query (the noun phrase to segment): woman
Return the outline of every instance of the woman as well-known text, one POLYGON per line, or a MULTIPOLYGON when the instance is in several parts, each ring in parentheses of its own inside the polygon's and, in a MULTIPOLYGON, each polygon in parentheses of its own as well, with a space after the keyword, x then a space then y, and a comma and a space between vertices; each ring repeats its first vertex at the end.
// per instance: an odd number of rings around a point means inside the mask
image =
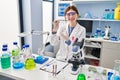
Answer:
POLYGON ((77 23, 77 20, 79 16, 79 13, 77 9, 74 5, 67 7, 64 13, 65 19, 65 24, 64 26, 62 22, 61 25, 59 20, 55 20, 53 23, 54 26, 53 26, 51 38, 51 44, 54 45, 60 44, 59 49, 56 55, 56 58, 60 60, 63 60, 64 61, 69 59, 72 55, 72 47, 74 46, 72 46, 76 38, 79 40, 77 41, 82 41, 83 37, 84 39, 86 34, 86 29, 82 26, 77 23))

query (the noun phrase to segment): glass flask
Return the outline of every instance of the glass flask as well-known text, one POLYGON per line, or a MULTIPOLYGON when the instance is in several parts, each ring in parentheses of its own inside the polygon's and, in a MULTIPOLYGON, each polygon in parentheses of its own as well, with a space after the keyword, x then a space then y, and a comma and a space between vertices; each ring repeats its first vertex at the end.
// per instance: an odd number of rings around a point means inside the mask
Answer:
POLYGON ((25 62, 25 67, 24 65, 25 69, 30 70, 32 70, 36 68, 36 66, 35 62, 33 58, 27 58, 27 60, 25 62))
POLYGON ((86 80, 86 74, 84 66, 85 67, 82 63, 82 65, 80 65, 80 72, 77 77, 77 80, 86 80))

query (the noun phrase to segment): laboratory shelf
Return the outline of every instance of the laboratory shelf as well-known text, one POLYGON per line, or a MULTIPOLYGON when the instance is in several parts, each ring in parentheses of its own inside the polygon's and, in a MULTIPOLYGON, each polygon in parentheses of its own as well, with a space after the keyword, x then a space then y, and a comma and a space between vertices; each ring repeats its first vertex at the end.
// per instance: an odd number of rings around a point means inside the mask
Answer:
POLYGON ((119 21, 120 21, 120 20, 116 20, 108 19, 96 19, 84 18, 80 18, 77 20, 82 20, 95 21, 116 21, 114 22, 119 21))
POLYGON ((73 0, 74 3, 79 4, 84 4, 82 3, 86 4, 91 3, 96 3, 94 4, 98 3, 107 2, 107 3, 120 2, 119 0, 73 0))
POLYGON ((85 57, 85 58, 97 60, 100 60, 100 58, 98 58, 90 54, 86 54, 85 57))

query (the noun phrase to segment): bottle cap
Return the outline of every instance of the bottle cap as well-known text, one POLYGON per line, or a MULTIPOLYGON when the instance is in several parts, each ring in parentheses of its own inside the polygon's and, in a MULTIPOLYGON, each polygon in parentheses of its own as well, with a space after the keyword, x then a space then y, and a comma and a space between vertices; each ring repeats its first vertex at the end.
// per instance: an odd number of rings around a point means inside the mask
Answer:
POLYGON ((8 45, 7 44, 3 44, 2 47, 8 47, 8 45))
POLYGON ((13 45, 17 45, 17 42, 13 42, 13 45))
POLYGON ((23 45, 22 48, 25 48, 26 46, 27 45, 23 45))
POLYGON ((29 44, 26 44, 27 49, 29 46, 29 44))
POLYGON ((7 51, 7 47, 3 47, 2 50, 3 51, 7 51))

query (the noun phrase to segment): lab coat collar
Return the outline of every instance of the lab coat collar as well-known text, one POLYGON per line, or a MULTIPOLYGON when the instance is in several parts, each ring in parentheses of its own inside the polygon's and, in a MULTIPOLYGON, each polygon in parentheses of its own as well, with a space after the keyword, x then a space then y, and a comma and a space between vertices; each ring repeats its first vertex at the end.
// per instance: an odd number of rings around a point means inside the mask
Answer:
MULTIPOLYGON (((70 36, 70 40, 72 36, 73 38, 73 36, 76 37, 78 37, 74 35, 78 35, 77 34, 80 29, 78 28, 80 28, 78 23, 77 23, 72 32, 70 36)), ((67 22, 67 29, 66 27, 67 34, 68 32, 69 34, 68 29, 69 24, 67 22)))

